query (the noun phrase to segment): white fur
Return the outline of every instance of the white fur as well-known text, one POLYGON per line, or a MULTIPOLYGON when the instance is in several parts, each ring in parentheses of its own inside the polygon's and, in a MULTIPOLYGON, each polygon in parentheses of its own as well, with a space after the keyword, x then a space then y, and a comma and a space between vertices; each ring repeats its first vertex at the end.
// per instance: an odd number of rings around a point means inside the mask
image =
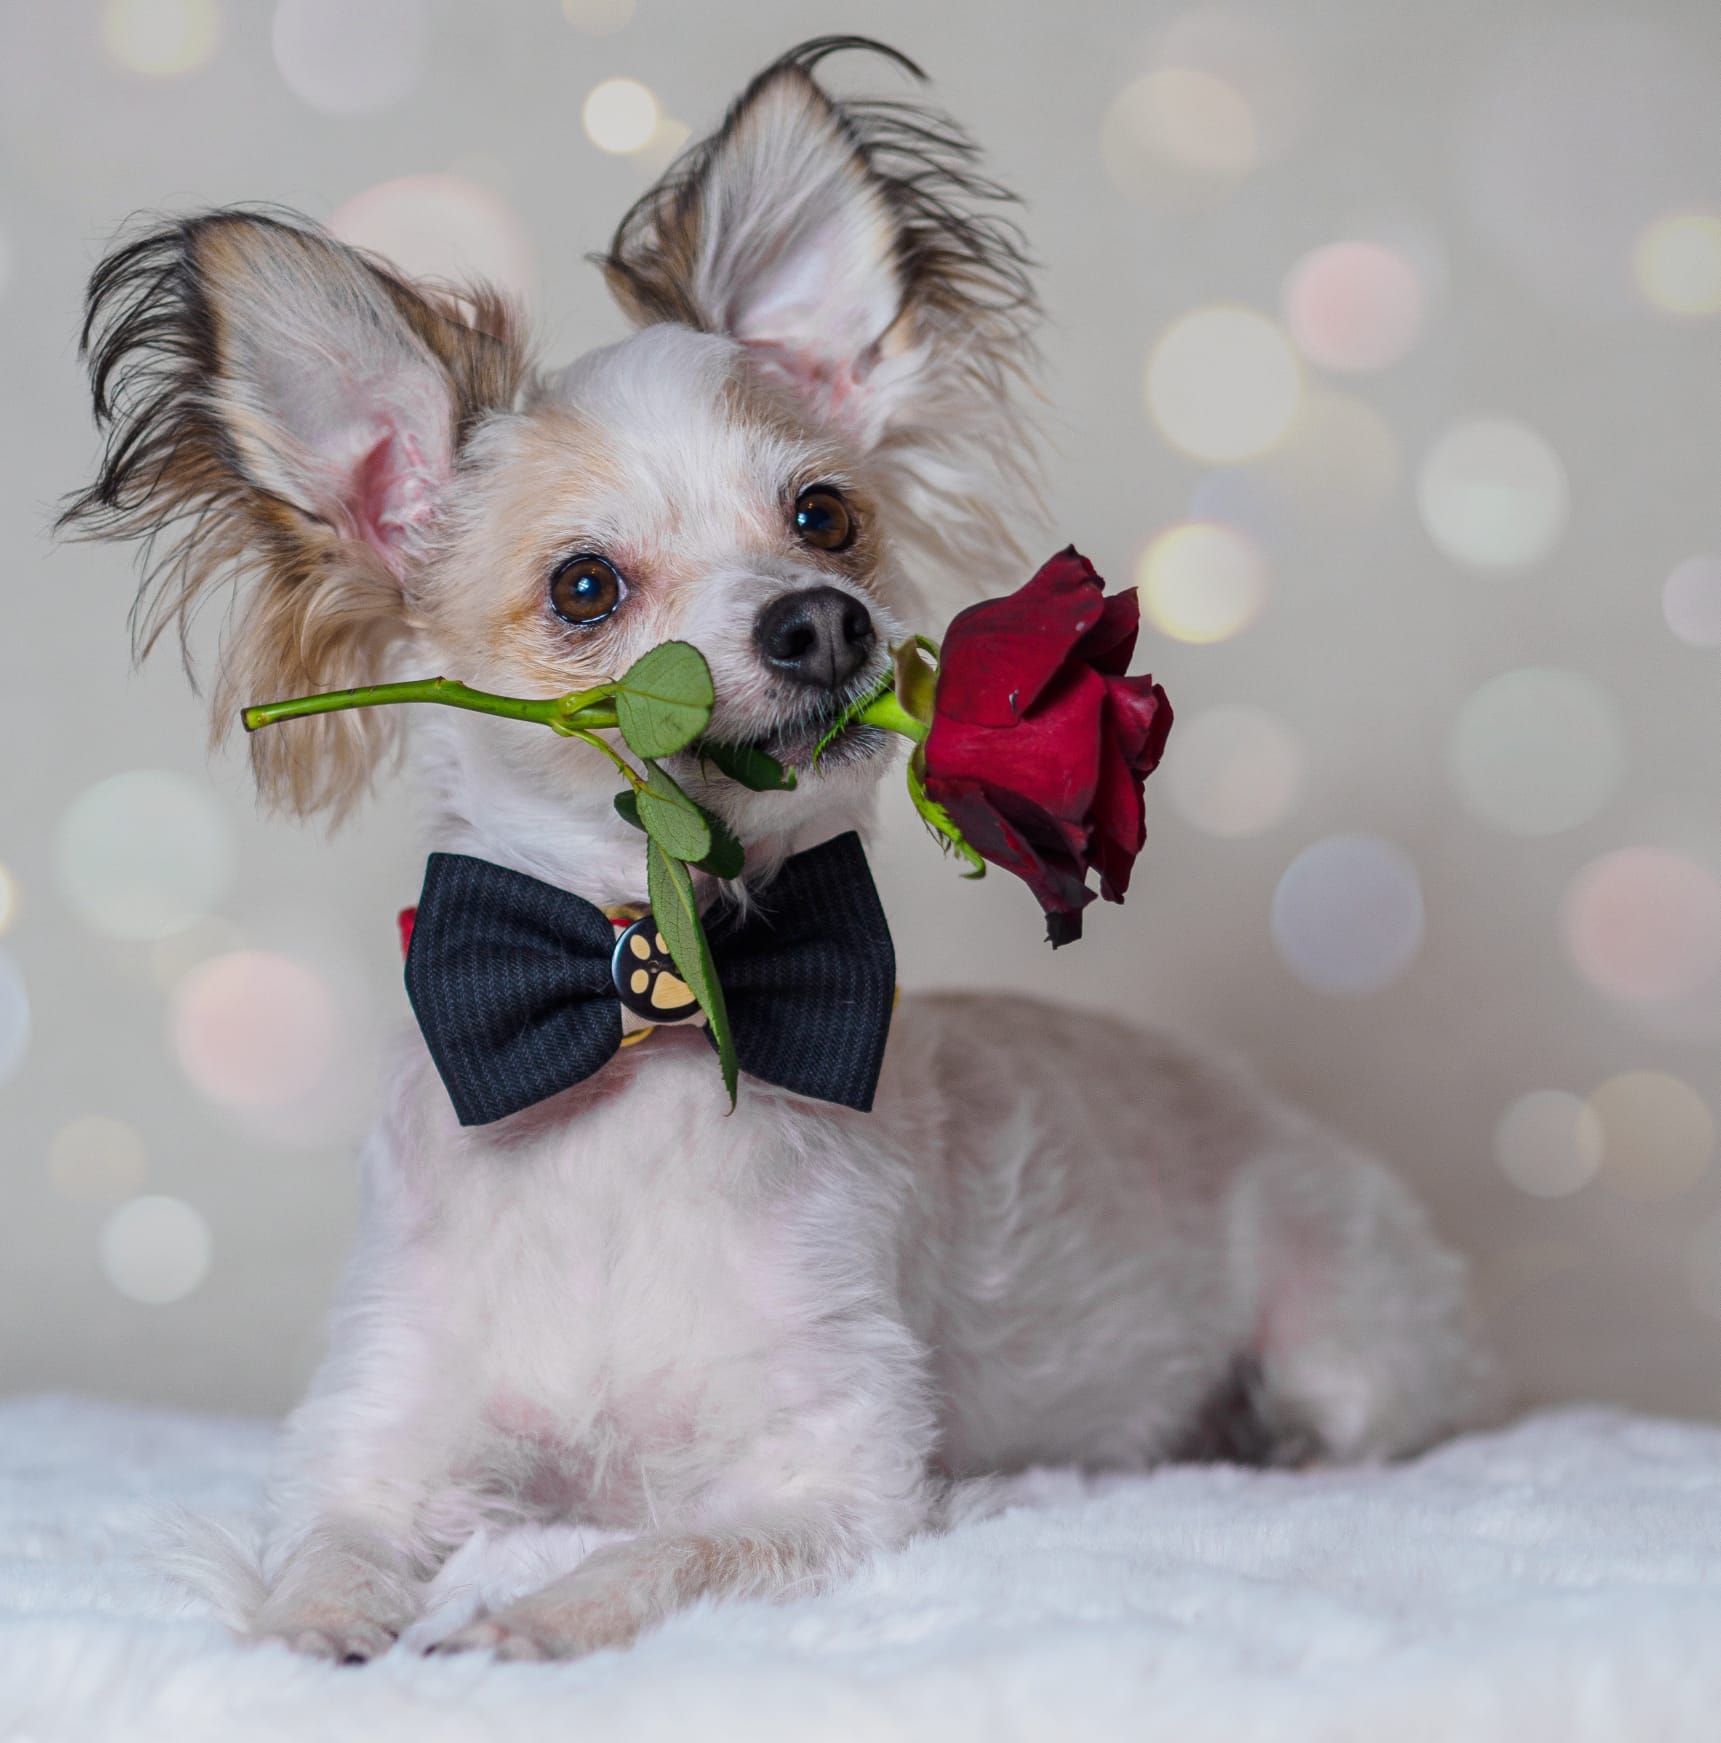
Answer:
MULTIPOLYGON (((437 1567, 475 1533, 511 1520, 574 1521, 627 1534, 547 1586, 467 1623, 442 1644, 534 1657, 624 1643, 669 1611, 703 1596, 805 1592, 937 1522, 950 1483, 1045 1461, 1136 1469, 1215 1440, 1215 1405, 1245 1419, 1265 1459, 1384 1457, 1413 1450, 1475 1416, 1489 1373, 1467 1330, 1462 1273, 1401 1186, 1367 1158, 1179 1041, 1027 1001, 946 996, 901 1001, 874 1113, 832 1110, 748 1081, 731 1116, 702 1038, 669 1030, 626 1052, 586 1084, 489 1128, 461 1130, 416 1034, 402 1044, 385 1113, 366 1154, 363 1224, 322 1373, 291 1426, 251 1631, 338 1658, 375 1655, 415 1621, 437 1567)), ((403 563, 400 670, 441 670, 504 692, 617 670, 671 634, 700 646, 717 682, 716 731, 739 739, 799 722, 808 702, 762 661, 752 631, 762 604, 810 582, 843 587, 868 605, 880 634, 868 677, 918 615, 911 571, 925 555, 977 550, 1004 516, 988 494, 1026 449, 998 391, 1000 326, 981 365, 936 284, 897 282, 887 202, 806 75, 798 72, 709 162, 694 295, 714 331, 661 322, 543 382, 471 434, 403 563), (848 569, 796 544, 784 504, 812 477, 847 487, 879 520, 848 569), (545 574, 579 550, 610 552, 629 579, 630 598, 608 623, 570 631, 544 605, 545 574)), ((411 721, 429 808, 427 846, 496 859, 605 904, 645 898, 642 844, 611 808, 615 774, 591 751, 511 723, 423 709, 411 721)), ((886 756, 812 771, 791 794, 750 795, 679 760, 676 772, 737 827, 756 883, 790 853, 866 821, 886 756)))

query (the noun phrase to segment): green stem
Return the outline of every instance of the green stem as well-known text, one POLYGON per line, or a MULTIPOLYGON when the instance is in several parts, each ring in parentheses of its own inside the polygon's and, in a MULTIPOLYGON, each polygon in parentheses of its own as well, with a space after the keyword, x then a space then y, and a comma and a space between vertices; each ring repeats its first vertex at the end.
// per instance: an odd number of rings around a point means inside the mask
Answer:
MULTIPOLYGON (((615 765, 636 793, 647 784, 646 779, 631 767, 610 744, 594 731, 575 726, 553 723, 553 729, 565 736, 576 738, 605 754, 615 765)), ((613 718, 608 724, 614 725, 613 718)))
POLYGON ((887 689, 873 699, 852 718, 862 723, 908 737, 917 745, 925 742, 931 725, 918 719, 902 706, 894 689, 887 689))
POLYGON ((542 699, 513 698, 472 689, 456 680, 438 677, 390 684, 373 685, 251 706, 242 711, 242 722, 249 732, 281 721, 332 712, 399 703, 435 703, 501 717, 543 724, 564 732, 577 728, 581 734, 617 726, 614 704, 605 706, 617 687, 612 683, 558 697, 542 699))

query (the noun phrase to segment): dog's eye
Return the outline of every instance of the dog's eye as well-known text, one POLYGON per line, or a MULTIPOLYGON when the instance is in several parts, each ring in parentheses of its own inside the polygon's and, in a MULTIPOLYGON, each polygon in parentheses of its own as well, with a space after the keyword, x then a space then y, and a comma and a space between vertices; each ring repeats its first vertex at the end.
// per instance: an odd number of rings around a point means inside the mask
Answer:
POLYGON ((626 583, 608 561, 596 555, 585 554, 568 559, 554 571, 550 580, 549 597, 552 608, 563 621, 582 627, 593 625, 611 615, 627 595, 626 583))
POLYGON ((852 542, 857 530, 856 518, 841 494, 833 487, 820 485, 804 490, 796 500, 794 518, 797 534, 807 544, 824 551, 841 551, 852 542))

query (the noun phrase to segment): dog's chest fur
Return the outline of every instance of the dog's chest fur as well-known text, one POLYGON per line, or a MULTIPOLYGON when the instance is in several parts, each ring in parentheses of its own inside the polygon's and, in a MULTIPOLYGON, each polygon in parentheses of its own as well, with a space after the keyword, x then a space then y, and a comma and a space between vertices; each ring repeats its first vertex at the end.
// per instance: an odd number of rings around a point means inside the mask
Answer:
POLYGON ((855 1344, 873 1339, 884 1319, 872 1256, 883 1246, 877 1193, 854 1189, 862 1172, 846 1165, 826 1117, 752 1087, 728 1118, 707 1049, 698 1044, 628 1061, 618 1086, 509 1145, 459 1142, 422 1173, 408 1270, 473 1408, 460 1481, 536 1513, 575 1514, 595 1524, 642 1528, 665 1506, 697 1503, 717 1481, 746 1483, 749 1462, 774 1462, 786 1431, 828 1405, 839 1415, 851 1409, 855 1344), (805 1166, 814 1145, 822 1163, 805 1166))

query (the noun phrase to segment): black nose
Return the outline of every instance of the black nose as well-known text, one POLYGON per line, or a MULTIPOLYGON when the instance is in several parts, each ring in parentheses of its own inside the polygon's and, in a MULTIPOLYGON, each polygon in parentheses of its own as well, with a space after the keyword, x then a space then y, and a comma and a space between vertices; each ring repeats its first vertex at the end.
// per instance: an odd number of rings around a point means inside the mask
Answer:
POLYGON ((803 684, 835 691, 859 670, 872 651, 876 635, 867 608, 857 599, 833 587, 823 586, 781 595, 762 610, 756 625, 755 636, 768 663, 785 676, 803 684))

